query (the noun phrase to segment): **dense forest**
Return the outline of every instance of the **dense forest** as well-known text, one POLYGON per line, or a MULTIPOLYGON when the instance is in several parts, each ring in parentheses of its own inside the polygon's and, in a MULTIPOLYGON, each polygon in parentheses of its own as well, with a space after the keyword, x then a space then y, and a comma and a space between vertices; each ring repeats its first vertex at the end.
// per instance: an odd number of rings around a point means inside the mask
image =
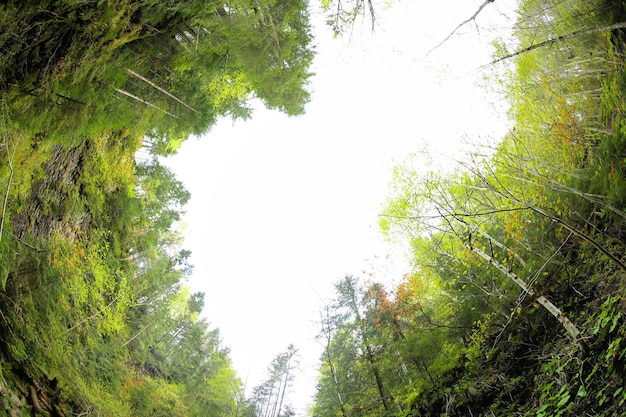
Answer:
POLYGON ((311 409, 312 416, 626 416, 626 328, 624 324, 626 272, 625 254, 626 186, 624 34, 626 5, 620 1, 520 0, 514 31, 495 43, 494 61, 482 68, 508 99, 512 129, 494 145, 483 145, 448 168, 429 167, 421 157, 412 157, 395 168, 389 197, 380 214, 380 227, 389 239, 404 242, 411 248, 412 269, 391 288, 375 276, 347 276, 336 284, 335 298, 324 311, 319 337, 324 346, 316 397, 311 409))
MULTIPOLYGON (((267 366, 267 379, 247 393, 218 331, 201 315, 205 296, 185 285, 193 267, 177 224, 191 195, 159 158, 174 153, 189 136, 207 133, 219 118, 249 119, 252 98, 289 115, 302 114, 308 101, 314 47, 306 0, 100 0, 15 0, 0 3, 0 202, 0 411, 6 416, 202 416, 281 417, 295 414, 285 399, 297 367, 297 347, 289 346, 267 366)), ((336 284, 335 299, 322 311, 318 339, 323 347, 316 393, 308 413, 316 417, 403 416, 626 416, 626 348, 624 319, 626 278, 626 125, 624 39, 626 4, 616 0, 519 0, 516 27, 494 44, 494 61, 481 69, 508 100, 513 128, 493 146, 484 146, 457 162, 455 170, 431 170, 411 157, 395 169, 389 198, 380 215, 381 230, 389 239, 406 242, 411 249, 412 269, 391 288, 373 277, 347 276, 336 284)), ((376 9, 371 1, 322 1, 330 26, 338 36, 360 18, 376 23, 376 9)))
MULTIPOLYGON (((191 292, 185 283, 192 269, 180 234, 175 227, 190 194, 157 157, 173 153, 188 136, 207 132, 219 117, 250 118, 249 101, 254 98, 289 115, 300 115, 309 99, 308 82, 314 51, 306 1, 139 1, 117 0, 27 1, 19 0, 0 3, 0 86, 1 102, 0 179, 3 205, 0 227, 0 409, 3 415, 18 416, 30 413, 57 416, 199 416, 254 415, 255 404, 244 396, 244 385, 236 374, 219 332, 200 316, 205 294, 191 292)), ((281 415, 291 412, 284 406, 281 415)))

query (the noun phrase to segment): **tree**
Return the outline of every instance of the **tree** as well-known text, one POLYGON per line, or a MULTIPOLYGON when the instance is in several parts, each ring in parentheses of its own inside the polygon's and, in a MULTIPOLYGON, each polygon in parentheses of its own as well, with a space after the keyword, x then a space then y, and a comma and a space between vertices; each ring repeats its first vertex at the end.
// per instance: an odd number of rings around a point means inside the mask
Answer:
MULTIPOLYGON (((531 211, 563 224, 568 224, 543 210, 519 198, 496 176, 492 169, 489 177, 476 169, 471 169, 475 179, 468 177, 441 179, 431 175, 420 187, 413 188, 411 192, 422 196, 421 200, 425 202, 422 206, 410 208, 411 215, 404 214, 400 216, 389 210, 387 216, 400 221, 409 221, 417 231, 431 227, 435 228, 447 239, 452 239, 469 251, 476 254, 485 261, 496 268, 506 277, 512 281, 522 290, 523 294, 534 295, 534 291, 531 286, 517 276, 512 270, 515 261, 526 264, 514 248, 493 239, 486 225, 495 223, 493 217, 497 215, 531 211), (497 259, 499 250, 506 250, 504 259, 509 259, 506 265, 497 259), (440 221, 428 224, 431 219, 437 219, 440 221)), ((544 296, 540 296, 537 300, 561 323, 575 342, 582 343, 577 327, 568 319, 564 313, 544 296)), ((538 271, 534 271, 535 278, 539 276, 551 258, 548 258, 538 271)), ((405 195, 400 199, 413 198, 405 195)))
POLYGON ((292 115, 301 114, 310 97, 306 87, 313 56, 307 3, 300 0, 251 2, 238 0, 225 5, 209 5, 201 1, 169 1, 158 5, 150 0, 144 0, 130 4, 118 0, 100 6, 88 1, 76 1, 71 4, 59 4, 50 1, 34 2, 29 0, 8 6, 3 24, 13 20, 24 22, 23 26, 8 27, 0 43, 10 53, 0 66, 5 78, 0 88, 9 92, 23 111, 19 119, 30 129, 61 137, 77 130, 87 137, 106 126, 114 129, 131 128, 152 140, 154 153, 172 154, 189 135, 205 133, 220 116, 247 117, 251 114, 246 104, 255 94, 269 106, 292 115), (38 125, 28 124, 31 111, 37 111, 38 125))
POLYGON ((368 363, 371 372, 374 378, 379 397, 386 413, 390 415, 394 412, 391 407, 391 399, 387 393, 377 361, 376 353, 376 349, 371 341, 371 325, 362 314, 364 295, 358 286, 357 281, 353 276, 347 276, 336 285, 338 296, 337 301, 338 307, 346 309, 346 314, 352 317, 353 323, 355 324, 357 337, 360 342, 364 357, 368 363))
MULTIPOLYGON (((336 397, 332 397, 331 405, 336 401, 338 406, 328 405, 324 407, 321 400, 322 396, 318 394, 316 405, 316 413, 325 414, 320 410, 326 407, 339 409, 342 417, 348 417, 348 413, 345 405, 343 391, 344 387, 340 384, 339 377, 339 373, 337 359, 331 347, 334 335, 337 331, 337 324, 330 314, 330 308, 326 306, 325 311, 320 318, 321 332, 318 337, 322 340, 324 350, 322 358, 322 368, 319 372, 323 375, 329 374, 330 384, 336 397)), ((329 385, 327 383, 322 385, 329 385)))
POLYGON ((289 390, 294 377, 293 372, 298 366, 296 359, 297 351, 294 345, 289 345, 286 352, 278 354, 272 361, 267 370, 267 379, 259 385, 253 389, 251 402, 254 406, 256 417, 284 417, 292 415, 290 407, 285 403, 286 395, 289 390))
POLYGON ((314 56, 309 47, 312 37, 308 19, 307 3, 302 0, 289 0, 278 2, 254 2, 254 11, 252 15, 241 12, 230 18, 227 36, 230 52, 240 65, 240 69, 250 83, 257 97, 261 98, 269 108, 279 109, 289 115, 298 115, 304 113, 304 106, 309 100, 309 94, 305 89, 306 83, 311 74, 308 70, 314 56))
POLYGON ((354 415, 371 416, 409 412, 416 391, 432 383, 437 376, 453 367, 460 354, 462 345, 459 333, 468 330, 457 325, 451 319, 455 311, 439 293, 440 288, 434 282, 430 282, 422 275, 415 273, 404 277, 399 285, 392 290, 386 290, 382 284, 374 282, 364 284, 351 275, 336 284, 336 299, 326 307, 321 324, 322 331, 319 336, 324 348, 321 360, 320 372, 313 410, 315 416, 335 415, 348 416, 354 415))

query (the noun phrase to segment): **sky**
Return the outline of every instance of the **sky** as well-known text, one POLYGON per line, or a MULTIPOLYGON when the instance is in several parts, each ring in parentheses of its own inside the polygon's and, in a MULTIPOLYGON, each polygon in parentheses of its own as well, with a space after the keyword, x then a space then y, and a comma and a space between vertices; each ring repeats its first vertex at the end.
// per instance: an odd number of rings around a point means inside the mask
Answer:
POLYGON ((204 136, 187 140, 176 155, 165 160, 192 194, 183 221, 186 248, 191 249, 194 270, 189 283, 193 291, 206 292, 204 315, 220 331, 224 344, 230 348, 234 366, 249 390, 262 381, 270 361, 292 342, 299 350, 300 365, 289 399, 298 415, 304 415, 307 403, 315 391, 315 373, 322 350, 316 339, 320 309, 332 299, 334 284, 346 275, 361 276, 372 271, 377 279, 397 282, 408 269, 408 259, 402 248, 385 242, 378 228, 378 215, 387 195, 393 166, 407 159, 410 154, 428 151, 435 160, 447 160, 472 149, 468 143, 498 140, 507 127, 506 103, 486 87, 498 84, 491 73, 476 70, 490 60, 493 34, 506 35, 515 1, 499 0, 486 6, 473 24, 466 25, 446 43, 423 60, 425 54, 478 9, 482 1, 472 0, 427 1, 423 0, 391 0, 387 6, 379 6, 377 26, 372 34, 369 21, 356 25, 351 35, 335 39, 323 23, 315 0, 310 1, 317 55, 310 85, 312 97, 304 116, 290 117, 265 109, 257 102, 251 121, 221 120, 204 136))

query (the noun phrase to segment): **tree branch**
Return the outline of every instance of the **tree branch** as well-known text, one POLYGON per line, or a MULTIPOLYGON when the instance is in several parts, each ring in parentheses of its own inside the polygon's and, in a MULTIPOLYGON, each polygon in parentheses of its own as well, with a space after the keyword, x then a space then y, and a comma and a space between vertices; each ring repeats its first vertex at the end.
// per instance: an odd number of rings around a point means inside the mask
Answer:
POLYGON ((436 328, 458 329, 462 329, 466 330, 470 329, 466 326, 452 326, 435 323, 432 320, 426 313, 423 309, 422 307, 418 307, 419 310, 425 318, 428 324, 433 327, 436 328))
POLYGON ((478 14, 490 3, 492 3, 496 0, 485 0, 479 7, 475 13, 470 17, 461 23, 444 39, 437 45, 427 52, 422 59, 423 60, 427 58, 430 54, 440 47, 452 37, 460 28, 469 23, 476 20, 478 14))
POLYGON ((540 215, 561 226, 578 237, 590 244, 609 259, 623 271, 626 272, 626 264, 606 249, 601 243, 597 241, 591 236, 560 218, 551 214, 545 209, 525 201, 515 195, 502 183, 493 170, 489 167, 491 173, 497 184, 493 184, 484 174, 468 165, 464 163, 462 165, 469 168, 476 175, 495 193, 506 199, 507 199, 540 215))
POLYGON ((104 307, 92 315, 84 319, 67 330, 71 331, 83 324, 90 321, 96 317, 101 314, 103 314, 105 309, 110 307, 122 296, 119 296, 114 299, 108 304, 104 307))
POLYGON ((400 219, 415 220, 422 219, 426 220, 444 218, 449 218, 449 217, 457 219, 461 217, 477 217, 486 216, 499 213, 519 211, 528 210, 532 209, 528 207, 515 207, 508 209, 497 209, 491 210, 475 213, 463 213, 451 212, 448 214, 446 214, 439 212, 438 215, 426 216, 398 216, 386 214, 380 214, 381 217, 393 218, 400 219))
POLYGON ((37 252, 41 252, 45 249, 41 249, 30 244, 24 241, 13 234, 11 234, 11 237, 20 243, 31 249, 35 250, 37 252))

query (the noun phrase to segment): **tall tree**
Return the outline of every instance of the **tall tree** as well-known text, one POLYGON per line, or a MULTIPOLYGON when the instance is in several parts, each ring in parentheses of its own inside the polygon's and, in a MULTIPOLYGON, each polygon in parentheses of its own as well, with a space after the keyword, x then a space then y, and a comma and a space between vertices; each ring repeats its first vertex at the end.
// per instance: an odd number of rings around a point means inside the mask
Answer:
MULTIPOLYGON (((411 193, 422 195, 425 202, 424 206, 410 207, 411 215, 388 212, 388 215, 399 221, 409 221, 417 232, 429 227, 435 227, 439 236, 455 240, 470 252, 478 255, 484 261, 495 267, 506 277, 517 285, 523 294, 533 295, 532 285, 521 279, 512 271, 514 263, 519 262, 526 265, 513 246, 508 247, 492 238, 493 233, 484 226, 492 221, 493 217, 504 213, 508 214, 529 211, 545 215, 545 210, 525 203, 519 198, 491 171, 491 178, 476 170, 472 170, 472 174, 477 175, 475 180, 469 177, 462 177, 455 183, 454 179, 438 179, 431 175, 428 180, 423 180, 422 186, 413 188, 411 193), (501 250, 505 251, 505 259, 509 259, 506 265, 497 259, 501 250), (429 223, 430 219, 438 219, 435 223, 429 223)), ((575 342, 580 343, 579 331, 563 312, 542 295, 538 300, 563 326, 575 342)), ((533 271, 536 277, 545 269, 545 264, 537 271, 533 271)))
POLYGON ((286 396, 291 386, 294 377, 293 373, 297 366, 297 350, 294 345, 289 344, 286 352, 278 354, 272 361, 267 370, 267 379, 259 385, 254 388, 251 400, 256 412, 256 417, 284 417, 291 414, 289 405, 285 402, 286 396))

